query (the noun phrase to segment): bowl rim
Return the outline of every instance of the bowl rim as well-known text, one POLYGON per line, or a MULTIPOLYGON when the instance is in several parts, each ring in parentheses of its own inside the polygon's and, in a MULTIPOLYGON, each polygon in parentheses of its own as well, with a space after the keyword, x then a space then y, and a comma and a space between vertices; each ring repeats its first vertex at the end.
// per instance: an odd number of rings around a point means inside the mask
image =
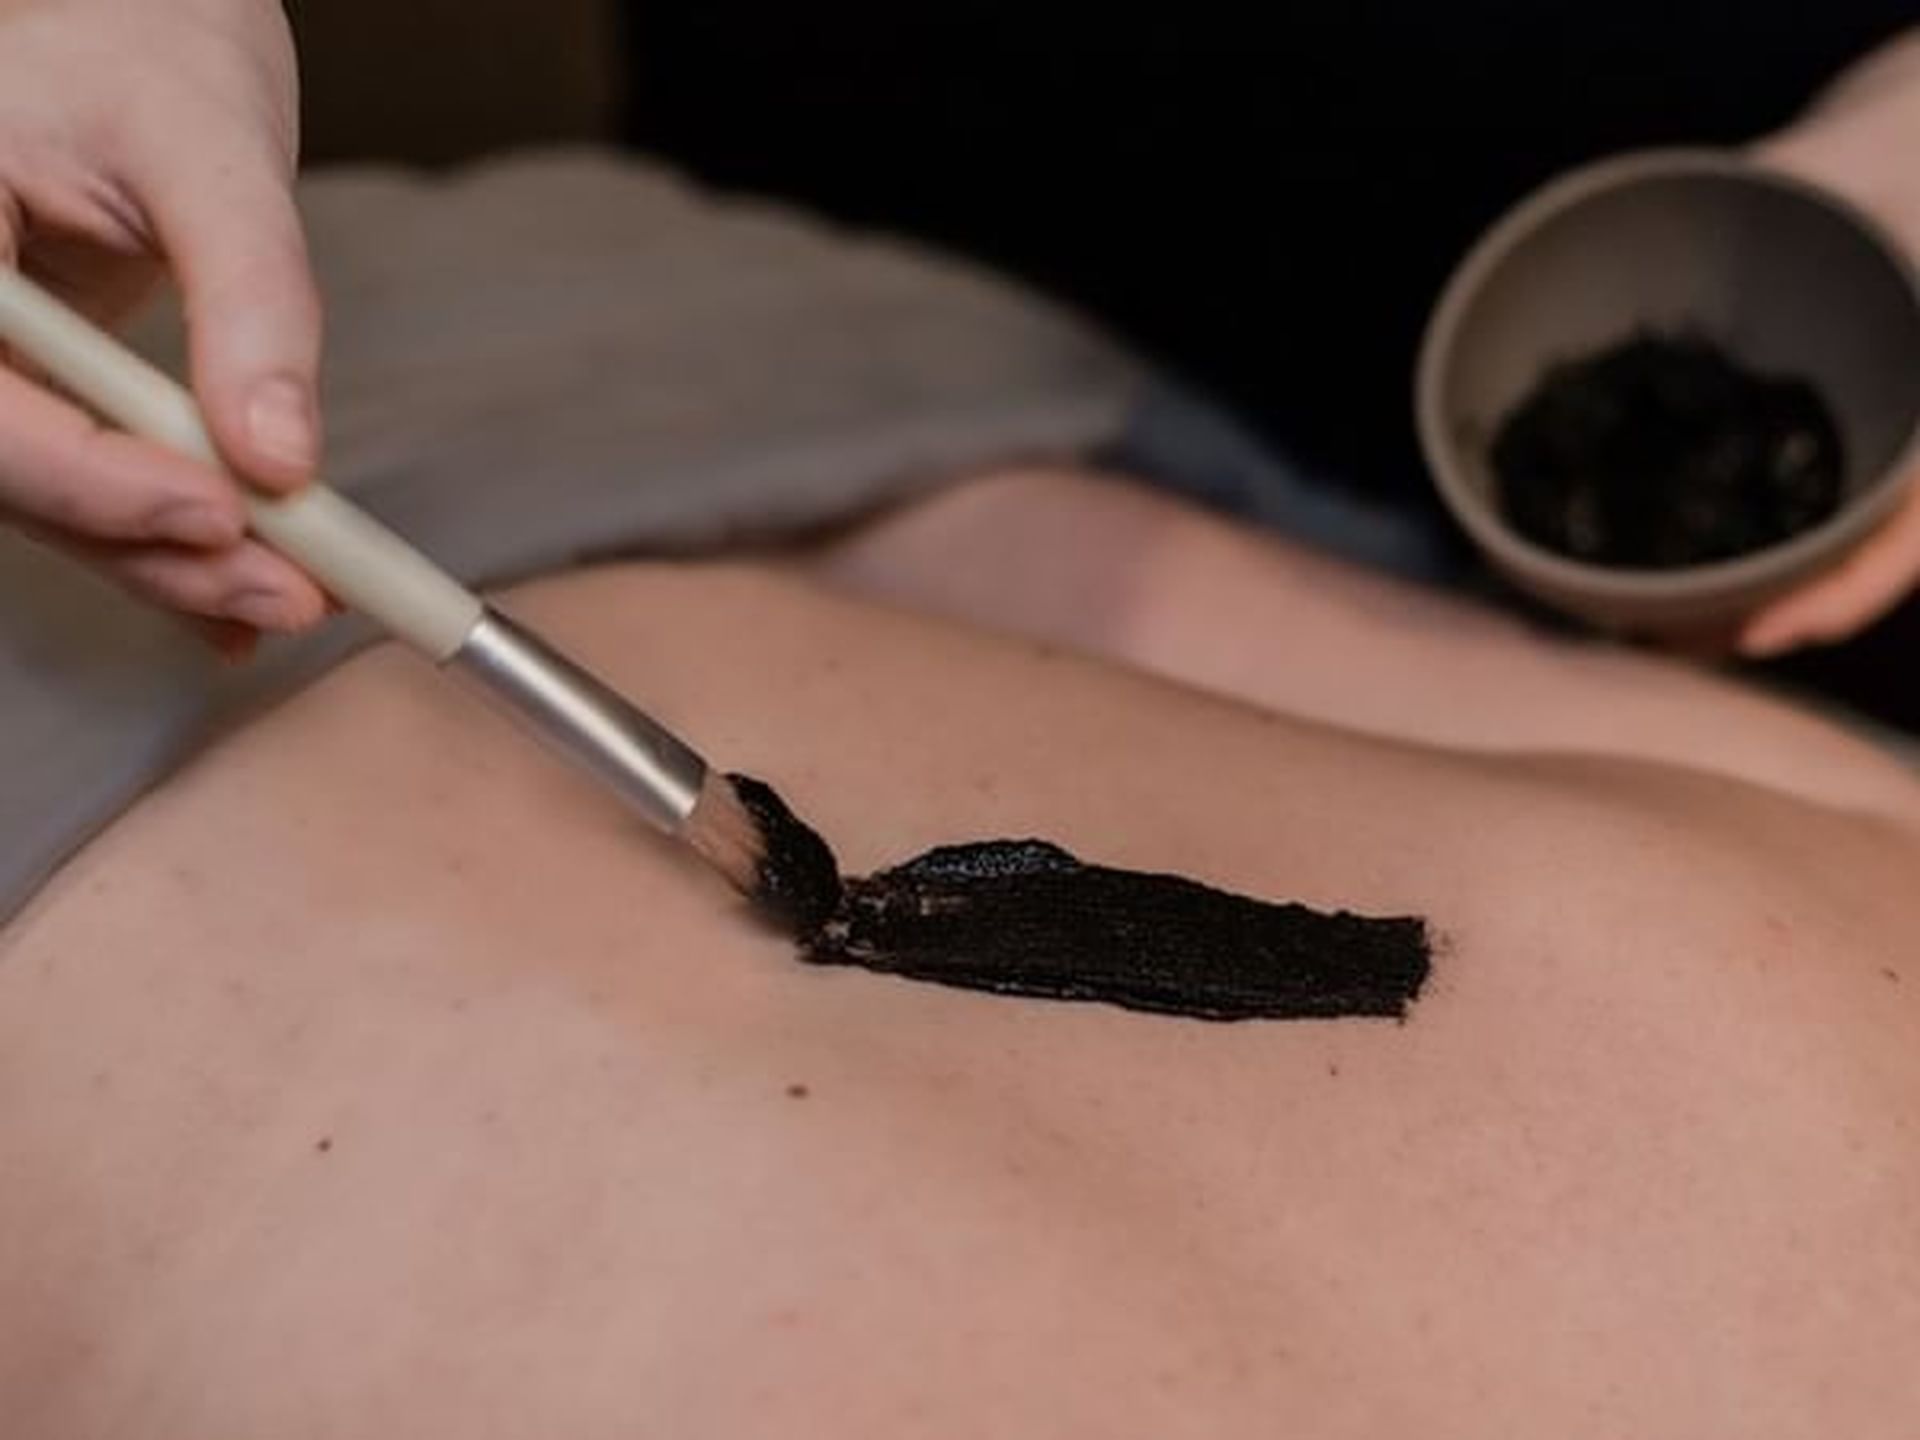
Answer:
POLYGON ((1429 476, 1450 512, 1479 548, 1500 562, 1558 590, 1584 593, 1593 599, 1656 602, 1767 584, 1849 546, 1879 524, 1920 474, 1920 398, 1904 443, 1884 470, 1823 523, 1774 545, 1735 557, 1673 569, 1622 569, 1572 559, 1535 543, 1508 526, 1494 505, 1477 496, 1453 462, 1453 448, 1442 405, 1442 376, 1463 318, 1493 272, 1527 235, 1594 196, 1649 180, 1704 176, 1753 184, 1812 203, 1850 224, 1882 257, 1905 288, 1920 324, 1920 259, 1907 254, 1880 222, 1849 200, 1808 181, 1736 151, 1705 147, 1669 147, 1626 152, 1578 167, 1547 181, 1512 207, 1480 237, 1452 273, 1427 324, 1416 363, 1415 396, 1416 424, 1429 476))

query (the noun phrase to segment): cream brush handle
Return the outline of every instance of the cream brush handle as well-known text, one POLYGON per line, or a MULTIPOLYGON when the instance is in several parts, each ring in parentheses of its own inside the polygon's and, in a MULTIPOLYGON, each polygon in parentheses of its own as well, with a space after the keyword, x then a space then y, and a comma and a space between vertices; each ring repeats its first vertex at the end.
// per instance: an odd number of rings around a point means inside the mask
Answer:
MULTIPOLYGON (((289 498, 264 497, 243 486, 251 531, 301 566, 342 602, 366 615, 438 663, 453 657, 483 614, 481 600, 394 533, 327 486, 315 482, 289 498)), ((189 391, 20 274, 0 270, 0 339, 37 365, 75 397, 120 428, 225 469, 189 391)))
MULTIPOLYGON (((244 492, 252 531, 310 572, 332 593, 444 667, 465 677, 545 744, 590 774, 661 830, 678 834, 697 807, 708 769, 697 752, 564 655, 484 606, 482 601, 395 534, 332 490, 316 482, 286 500, 244 492)), ((0 271, 0 339, 36 363, 65 389, 119 427, 217 466, 223 465, 189 391, 17 273, 0 271)))

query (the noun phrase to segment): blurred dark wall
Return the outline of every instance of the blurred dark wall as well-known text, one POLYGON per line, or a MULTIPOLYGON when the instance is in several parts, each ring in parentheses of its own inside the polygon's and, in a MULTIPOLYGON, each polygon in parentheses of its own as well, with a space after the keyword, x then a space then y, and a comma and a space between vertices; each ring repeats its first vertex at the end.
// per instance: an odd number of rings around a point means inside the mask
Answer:
POLYGON ((287 6, 300 50, 303 75, 303 151, 309 163, 374 159, 436 164, 466 159, 505 147, 615 136, 620 115, 619 86, 623 68, 615 0, 291 0, 287 6))
POLYGON ((1919 13, 1912 0, 1663 0, 1465 0, 1379 0, 1258 6, 1194 0, 1149 9, 1061 0, 796 4, 759 0, 630 3, 628 135, 722 182, 796 196, 852 219, 920 232, 980 254, 1091 307, 1158 356, 1225 395, 1272 434, 1364 485, 1420 486, 1406 399, 1416 338, 1438 285, 1472 237, 1511 200, 1559 168, 1606 151, 1667 141, 1736 141, 1784 121, 1826 76, 1919 13))
POLYGON ((1736 141, 1784 121, 1826 76, 1920 13, 1913 0, 1594 0, 1365 0, 1256 6, 1201 0, 1154 8, 1063 0, 822 0, 296 0, 289 6, 303 53, 308 159, 457 160, 512 145, 621 135, 721 183, 789 196, 855 221, 906 230, 978 254, 1090 308, 1147 351, 1225 397, 1268 434, 1363 487, 1421 489, 1406 402, 1413 348, 1436 289, 1471 238, 1508 203, 1555 170, 1607 151, 1666 141, 1736 141))

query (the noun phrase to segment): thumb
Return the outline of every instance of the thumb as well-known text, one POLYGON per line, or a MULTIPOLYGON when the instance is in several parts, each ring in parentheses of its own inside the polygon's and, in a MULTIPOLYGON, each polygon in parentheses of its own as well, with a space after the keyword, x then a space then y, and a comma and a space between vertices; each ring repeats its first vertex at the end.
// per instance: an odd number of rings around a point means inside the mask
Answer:
POLYGON ((320 439, 317 387, 321 334, 320 306, 292 189, 292 167, 265 138, 205 146, 175 145, 155 158, 137 189, 183 292, 190 344, 193 387, 217 446, 232 467, 264 488, 286 492, 308 481, 319 463, 320 439))

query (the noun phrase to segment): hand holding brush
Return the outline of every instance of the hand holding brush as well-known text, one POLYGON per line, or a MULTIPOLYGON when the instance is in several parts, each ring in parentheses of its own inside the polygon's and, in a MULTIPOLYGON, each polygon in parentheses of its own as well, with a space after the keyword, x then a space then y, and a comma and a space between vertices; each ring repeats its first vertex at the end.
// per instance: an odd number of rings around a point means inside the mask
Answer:
MULTIPOLYGON (((304 569, 344 604, 368 617, 442 668, 463 675, 535 736, 585 771, 658 830, 683 840, 755 904, 779 914, 785 902, 767 872, 763 826, 732 781, 714 772, 694 749, 552 646, 502 615, 384 526, 324 484, 312 483, 289 497, 247 493, 248 525, 254 534, 304 569)), ((18 273, 0 271, 0 341, 28 359, 64 390, 106 420, 199 462, 220 467, 222 461, 189 392, 18 273)))

